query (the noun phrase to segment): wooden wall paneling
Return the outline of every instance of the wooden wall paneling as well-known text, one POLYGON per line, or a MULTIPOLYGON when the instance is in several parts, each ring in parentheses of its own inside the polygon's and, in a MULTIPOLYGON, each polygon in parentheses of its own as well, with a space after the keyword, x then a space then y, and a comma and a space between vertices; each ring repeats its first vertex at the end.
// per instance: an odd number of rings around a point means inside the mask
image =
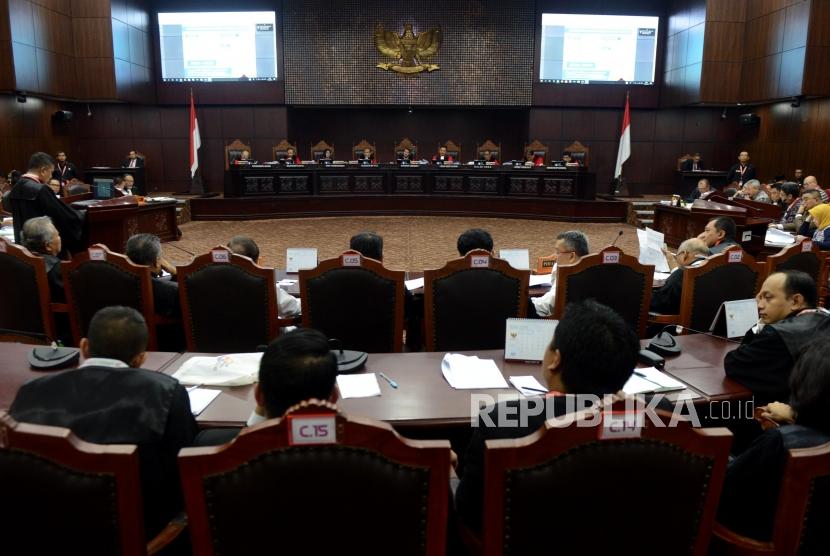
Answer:
POLYGON ((707 22, 717 21, 720 22, 726 22, 741 23, 745 22, 747 15, 747 0, 707 0, 706 14, 707 22))
POLYGON ((36 47, 18 42, 12 42, 12 52, 14 63, 15 88, 24 91, 38 91, 39 87, 37 67, 36 47))
POLYGON ((826 71, 830 64, 830 47, 811 46, 807 48, 805 59, 805 68, 804 75, 803 94, 819 96, 830 95, 830 71, 826 71))
POLYGON ((711 21, 706 23, 703 57, 703 61, 726 62, 742 62, 744 55, 744 39, 742 25, 732 22, 711 21), (741 27, 740 32, 736 32, 738 27, 741 27))
POLYGON ((35 38, 33 6, 29 0, 9 0, 9 19, 11 34, 11 40, 14 42, 31 46, 36 46, 36 40, 35 38))
POLYGON ((230 137, 250 138, 254 136, 254 113, 251 107, 228 107, 222 109, 222 123, 223 131, 230 137))
POLYGON ((113 54, 115 58, 126 61, 130 60, 129 30, 127 24, 114 18, 110 20, 112 29, 112 34, 113 54))
POLYGON ((74 17, 90 17, 109 18, 111 5, 109 0, 71 0, 71 12, 74 17))
POLYGON ((112 27, 109 20, 104 18, 82 18, 74 17, 72 21, 75 46, 75 56, 81 58, 113 58, 113 46, 112 27))
POLYGON ((808 38, 808 46, 830 46, 830 3, 818 0, 810 2, 810 8, 808 38))
POLYGON ((687 47, 686 56, 687 64, 699 63, 703 61, 704 41, 706 26, 705 21, 692 27, 688 30, 687 47))

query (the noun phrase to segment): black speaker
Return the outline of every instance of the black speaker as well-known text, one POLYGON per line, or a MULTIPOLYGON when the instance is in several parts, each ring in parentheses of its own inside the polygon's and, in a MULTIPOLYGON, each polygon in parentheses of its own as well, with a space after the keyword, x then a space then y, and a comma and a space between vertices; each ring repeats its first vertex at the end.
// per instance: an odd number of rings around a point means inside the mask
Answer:
POLYGON ((55 121, 70 121, 73 117, 73 112, 66 110, 59 110, 54 112, 52 116, 55 121))
POLYGON ((755 125, 760 125, 760 118, 757 114, 751 113, 747 113, 739 115, 739 122, 743 125, 748 125, 746 126, 755 125))

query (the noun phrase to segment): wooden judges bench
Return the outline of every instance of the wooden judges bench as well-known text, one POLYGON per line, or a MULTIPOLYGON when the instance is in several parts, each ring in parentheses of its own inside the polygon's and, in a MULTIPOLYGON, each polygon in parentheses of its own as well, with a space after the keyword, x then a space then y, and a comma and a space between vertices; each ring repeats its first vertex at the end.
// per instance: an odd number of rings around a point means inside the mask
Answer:
POLYGON ((504 197, 539 197, 593 200, 596 195, 596 175, 583 168, 514 167, 510 166, 475 167, 464 164, 456 166, 433 166, 384 164, 367 167, 351 165, 331 166, 303 165, 291 166, 258 164, 247 166, 232 167, 225 175, 225 197, 351 195, 458 195, 504 197))
POLYGON ((655 204, 654 219, 654 229, 665 234, 665 243, 674 248, 687 239, 696 237, 704 230, 705 226, 711 219, 723 216, 731 217, 736 222, 736 241, 748 252, 757 258, 763 252, 767 228, 771 222, 779 220, 781 215, 781 209, 775 205, 746 200, 731 200, 714 194, 708 201, 696 200, 691 206, 677 207, 661 204, 655 204))
POLYGON ((85 170, 84 174, 85 182, 89 184, 94 184, 95 179, 111 179, 122 176, 126 174, 132 175, 134 179, 134 188, 138 195, 147 195, 145 172, 145 167, 126 168, 120 167, 94 167, 85 170))
POLYGON ((118 252, 123 252, 128 238, 138 233, 151 233, 159 237, 161 241, 176 241, 181 236, 176 223, 176 200, 152 202, 140 201, 134 196, 128 196, 104 200, 93 200, 91 193, 64 198, 75 209, 86 210, 85 236, 87 245, 101 243, 118 252))
MULTIPOLYGON (((514 389, 456 390, 449 386, 441 372, 442 351, 414 353, 370 354, 365 371, 385 374, 397 382, 399 387, 393 390, 385 380, 378 379, 382 394, 378 397, 341 400, 337 403, 345 413, 385 421, 403 432, 419 436, 444 433, 447 429, 468 428, 475 408, 471 404, 471 395, 478 394, 516 398, 521 395, 514 389)), ((751 396, 750 391, 725 376, 723 366, 724 356, 736 347, 736 343, 705 335, 685 335, 677 338, 684 351, 678 357, 666 359, 666 372, 687 385, 687 390, 673 393, 672 398, 689 398, 699 405, 715 401, 745 400, 751 396)), ((243 426, 255 407, 254 385, 236 387, 217 387, 223 392, 196 418, 202 427, 243 426)), ((0 343, 0 410, 8 409, 22 383, 47 373, 30 370, 26 355, 33 346, 24 344, 0 343)), ((502 349, 466 353, 494 359, 505 377, 512 375, 533 375, 544 384, 540 364, 504 361, 502 349)), ((172 374, 189 358, 203 354, 150 352, 143 366, 148 369, 172 374)))

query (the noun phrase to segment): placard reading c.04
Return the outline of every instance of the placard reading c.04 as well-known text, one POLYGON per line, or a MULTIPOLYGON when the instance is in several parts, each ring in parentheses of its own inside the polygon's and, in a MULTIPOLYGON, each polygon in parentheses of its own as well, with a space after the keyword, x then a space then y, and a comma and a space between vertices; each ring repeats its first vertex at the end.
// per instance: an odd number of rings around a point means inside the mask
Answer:
POLYGON ((470 260, 470 268, 488 268, 489 266, 490 256, 473 256, 470 260))

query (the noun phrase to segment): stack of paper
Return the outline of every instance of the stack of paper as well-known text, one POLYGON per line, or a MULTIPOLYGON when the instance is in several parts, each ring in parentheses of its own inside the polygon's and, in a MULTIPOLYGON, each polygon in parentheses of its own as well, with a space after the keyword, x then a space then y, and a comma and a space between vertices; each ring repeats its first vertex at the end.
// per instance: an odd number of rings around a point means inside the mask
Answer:
POLYGON ((510 376, 509 379, 511 384, 525 396, 530 397, 537 396, 541 396, 547 393, 548 389, 543 386, 534 376, 528 375, 524 376, 510 376))
POLYGON ((211 357, 207 356, 193 357, 185 362, 172 376, 183 384, 190 385, 235 386, 248 385, 257 381, 260 361, 263 354, 259 353, 244 353, 211 357))
POLYGON ((476 356, 467 356, 449 353, 444 356, 441 367, 443 375, 452 388, 460 389, 508 388, 506 381, 495 363, 493 359, 480 359, 476 356))
POLYGON ((340 375, 337 376, 337 385, 342 399, 381 396, 381 391, 375 373, 364 373, 366 374, 340 375))
POLYGON ((628 394, 632 394, 664 392, 676 390, 681 390, 686 388, 685 384, 652 367, 635 369, 633 374, 623 387, 624 392, 628 394))
POLYGON ((795 238, 791 233, 771 227, 767 229, 765 240, 765 245, 776 246, 785 246, 793 244, 795 242, 795 238))
POLYGON ((405 281, 405 285, 408 290, 411 291, 424 287, 424 278, 423 277, 419 278, 416 278, 405 281))
POLYGON ((655 272, 669 272, 670 270, 666 257, 662 250, 664 243, 664 234, 649 228, 643 230, 638 228, 637 233, 640 251, 639 262, 644 265, 655 265, 655 272))
POLYGON ((191 411, 194 416, 198 416, 221 392, 221 390, 211 389, 194 388, 188 390, 188 393, 190 401, 191 411))

